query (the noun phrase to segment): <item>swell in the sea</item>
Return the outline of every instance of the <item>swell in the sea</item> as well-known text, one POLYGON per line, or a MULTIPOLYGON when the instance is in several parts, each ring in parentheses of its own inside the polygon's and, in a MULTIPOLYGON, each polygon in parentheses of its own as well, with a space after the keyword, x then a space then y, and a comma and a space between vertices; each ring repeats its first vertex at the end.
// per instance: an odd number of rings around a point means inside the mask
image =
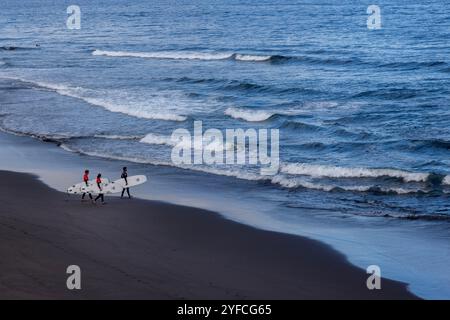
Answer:
POLYGON ((260 55, 242 54, 223 52, 200 52, 178 51, 143 52, 117 51, 94 50, 91 55, 98 56, 121 57, 132 57, 137 58, 158 59, 183 60, 233 60, 247 62, 259 62, 270 61, 274 57, 270 55, 260 55))
MULTIPOLYGON (((352 56, 340 57, 332 56, 327 52, 308 52, 304 55, 259 54, 240 53, 227 51, 161 51, 141 52, 125 51, 102 50, 97 49, 91 52, 95 56, 120 57, 127 57, 152 59, 189 60, 201 60, 205 61, 222 60, 231 60, 239 62, 268 62, 272 64, 295 63, 301 63, 311 65, 338 66, 357 65, 378 68, 407 70, 423 68, 436 68, 437 71, 448 72, 448 63, 440 60, 426 61, 410 61, 386 63, 385 61, 365 61, 357 57, 352 56)), ((402 95, 407 93, 393 93, 402 95)))
MULTIPOLYGON (((249 122, 260 122, 265 121, 278 116, 284 116, 286 117, 311 114, 313 112, 334 110, 339 105, 337 102, 329 101, 310 101, 312 102, 307 102, 295 108, 286 108, 282 110, 261 109, 241 107, 233 107, 227 108, 224 112, 224 114, 232 118, 242 120, 249 122)), ((341 106, 341 110, 350 108, 354 110, 356 106, 344 105, 341 106)))
POLYGON ((0 50, 5 51, 12 51, 29 50, 38 49, 41 47, 36 45, 34 46, 0 46, 0 50))
POLYGON ((61 95, 82 100, 87 103, 94 106, 101 107, 111 112, 120 113, 139 118, 156 120, 177 121, 186 121, 187 116, 169 112, 164 112, 152 109, 147 110, 142 108, 138 108, 134 105, 130 105, 126 102, 114 102, 107 100, 99 95, 95 96, 85 94, 89 90, 79 87, 72 87, 61 84, 56 84, 45 82, 26 79, 18 77, 3 77, 3 78, 21 82, 24 83, 29 84, 37 88, 53 91, 61 95))
POLYGON ((92 55, 97 56, 122 57, 128 57, 152 59, 192 60, 203 60, 207 61, 216 60, 232 60, 242 62, 269 62, 277 64, 277 63, 292 62, 300 62, 314 64, 337 65, 343 65, 355 63, 360 63, 360 60, 356 58, 349 58, 347 59, 323 57, 305 56, 290 56, 274 54, 273 55, 261 54, 251 54, 231 52, 223 52, 217 51, 213 52, 189 51, 168 51, 146 52, 118 51, 102 50, 96 50, 92 51, 92 55))
POLYGON ((227 91, 237 91, 245 93, 280 94, 293 94, 316 95, 323 94, 324 92, 315 88, 300 87, 298 86, 288 87, 280 86, 270 83, 263 84, 244 80, 213 78, 195 78, 182 76, 178 78, 168 77, 160 79, 163 81, 182 83, 193 85, 206 85, 214 87, 214 90, 227 91))

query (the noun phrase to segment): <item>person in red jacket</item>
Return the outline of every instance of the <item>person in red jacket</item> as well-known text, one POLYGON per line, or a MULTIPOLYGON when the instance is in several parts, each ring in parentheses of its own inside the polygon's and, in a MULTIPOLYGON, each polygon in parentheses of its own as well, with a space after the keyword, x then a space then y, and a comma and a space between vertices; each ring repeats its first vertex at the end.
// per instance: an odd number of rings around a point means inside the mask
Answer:
POLYGON ((94 201, 95 203, 99 198, 100 200, 101 198, 102 204, 105 204, 104 198, 104 194, 102 192, 102 180, 101 178, 102 176, 100 172, 97 176, 96 182, 99 190, 99 194, 94 201))
MULTIPOLYGON (((89 179, 89 170, 85 170, 83 177, 83 182, 85 183, 86 187, 89 187, 89 183, 88 185, 89 179)), ((86 196, 86 192, 82 194, 82 201, 84 200, 85 196, 86 196)), ((88 194, 90 199, 93 200, 93 198, 90 192, 87 193, 88 194)))

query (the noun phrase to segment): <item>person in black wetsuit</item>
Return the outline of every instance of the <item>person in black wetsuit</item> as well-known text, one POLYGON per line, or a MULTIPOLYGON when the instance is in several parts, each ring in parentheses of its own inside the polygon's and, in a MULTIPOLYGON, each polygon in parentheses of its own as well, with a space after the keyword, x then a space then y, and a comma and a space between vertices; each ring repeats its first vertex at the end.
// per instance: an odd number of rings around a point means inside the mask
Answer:
POLYGON ((99 199, 101 199, 103 205, 104 203, 105 205, 104 194, 101 192, 103 191, 102 188, 101 183, 102 185, 102 178, 101 180, 102 175, 99 173, 97 177, 96 182, 100 192, 99 194, 94 201, 95 202, 99 199))
MULTIPOLYGON (((127 167, 123 167, 123 172, 122 170, 121 178, 125 180, 126 184, 126 186, 128 185, 128 182, 127 177, 128 179, 127 167)), ((129 192, 129 187, 128 187, 124 188, 123 188, 121 196, 122 199, 126 190, 127 193, 129 198, 131 199, 130 190, 129 192)))
MULTIPOLYGON (((88 185, 89 179, 89 170, 85 170, 85 172, 83 178, 83 182, 85 183, 86 187, 89 187, 89 183, 88 185)), ((85 191, 82 195, 82 200, 83 202, 86 195, 86 193, 85 191)), ((93 198, 90 192, 87 192, 87 195, 88 193, 90 199, 91 199, 92 202, 93 200, 93 198)))

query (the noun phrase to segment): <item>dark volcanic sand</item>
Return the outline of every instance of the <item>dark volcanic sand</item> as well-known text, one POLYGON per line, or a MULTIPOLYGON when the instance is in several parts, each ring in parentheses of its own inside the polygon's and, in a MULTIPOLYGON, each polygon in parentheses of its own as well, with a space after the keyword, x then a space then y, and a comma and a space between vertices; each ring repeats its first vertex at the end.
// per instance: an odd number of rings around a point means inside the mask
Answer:
POLYGON ((408 299, 415 298, 402 283, 382 279, 382 290, 369 291, 366 287, 367 273, 349 264, 343 256, 324 244, 305 238, 259 230, 226 220, 214 213, 198 209, 142 200, 121 200, 117 198, 107 198, 108 204, 95 206, 87 202, 81 203, 78 196, 67 196, 48 187, 31 175, 0 171, 0 299, 81 299, 131 299, 312 299, 408 299), (70 265, 80 265, 82 290, 69 291, 66 287, 66 268, 70 265))

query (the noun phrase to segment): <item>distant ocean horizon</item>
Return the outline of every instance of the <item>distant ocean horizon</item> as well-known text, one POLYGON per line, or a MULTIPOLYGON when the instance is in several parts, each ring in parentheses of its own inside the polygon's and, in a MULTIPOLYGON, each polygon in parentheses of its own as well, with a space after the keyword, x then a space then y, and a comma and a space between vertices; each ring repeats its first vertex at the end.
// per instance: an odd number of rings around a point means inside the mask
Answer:
MULTIPOLYGON (((32 1, 25 3, 7 1, 2 7, 2 33, 0 40, 0 130, 14 134, 30 136, 57 143, 68 152, 135 163, 145 168, 156 166, 198 172, 197 184, 203 174, 212 175, 230 190, 242 183, 253 183, 258 189, 258 195, 274 207, 272 219, 290 227, 280 230, 293 234, 304 218, 349 220, 359 228, 389 228, 394 223, 396 228, 417 228, 418 237, 438 228, 440 240, 433 243, 436 256, 449 261, 450 211, 450 43, 450 5, 441 1, 430 1, 420 4, 400 0, 379 2, 382 14, 382 29, 370 30, 366 27, 368 1, 326 1, 318 5, 313 1, 178 1, 77 1, 82 13, 81 30, 69 30, 65 27, 66 7, 58 1, 32 1), (261 175, 258 167, 215 165, 176 166, 171 160, 171 133, 178 128, 192 129, 194 121, 203 121, 204 128, 280 129, 280 171, 274 176, 261 175)), ((431 296, 450 296, 450 283, 436 291, 432 288, 439 280, 420 276, 420 291, 431 296)), ((419 254, 406 262, 424 271, 419 254)))

